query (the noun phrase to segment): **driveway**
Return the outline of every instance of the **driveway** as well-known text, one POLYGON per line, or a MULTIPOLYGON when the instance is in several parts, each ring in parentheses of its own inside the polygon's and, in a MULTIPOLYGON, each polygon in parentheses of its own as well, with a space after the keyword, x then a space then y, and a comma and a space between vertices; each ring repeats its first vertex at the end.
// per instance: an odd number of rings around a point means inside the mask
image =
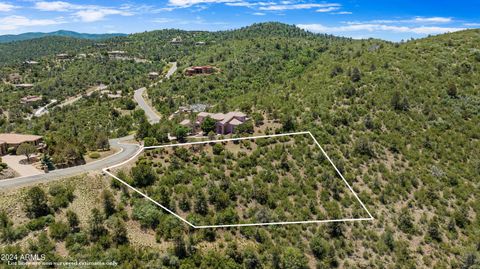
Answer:
POLYGON ((7 164, 8 166, 14 170, 22 177, 32 176, 44 174, 44 172, 40 170, 39 170, 32 165, 30 164, 21 164, 20 161, 26 159, 26 157, 24 156, 8 155, 2 157, 3 162, 7 164))

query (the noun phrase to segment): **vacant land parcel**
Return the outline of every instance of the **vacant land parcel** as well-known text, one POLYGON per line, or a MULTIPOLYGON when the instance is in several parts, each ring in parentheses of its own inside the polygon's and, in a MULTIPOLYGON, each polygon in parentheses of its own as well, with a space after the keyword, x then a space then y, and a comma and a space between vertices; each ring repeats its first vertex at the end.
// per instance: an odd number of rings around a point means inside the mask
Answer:
POLYGON ((368 213, 334 168, 313 138, 309 133, 271 137, 220 141, 148 148, 142 153, 132 169, 118 168, 116 172, 119 178, 178 215, 195 226, 223 226, 243 224, 271 224, 291 222, 318 222, 332 220, 353 220, 367 218, 368 213))

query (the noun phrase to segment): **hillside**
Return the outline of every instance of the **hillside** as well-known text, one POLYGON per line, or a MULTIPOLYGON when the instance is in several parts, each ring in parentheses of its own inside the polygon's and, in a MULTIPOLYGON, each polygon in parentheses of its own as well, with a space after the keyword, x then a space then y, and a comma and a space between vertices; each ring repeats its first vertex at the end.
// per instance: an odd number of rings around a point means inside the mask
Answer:
MULTIPOLYGON (((22 212, 19 218, 10 206, 0 206, 0 250, 44 249, 52 260, 66 259, 64 254, 81 259, 94 258, 107 261, 113 257, 126 267, 189 268, 477 268, 480 264, 480 71, 480 30, 468 30, 399 43, 376 40, 355 40, 309 33, 292 26, 278 23, 263 23, 236 30, 215 32, 193 32, 173 30, 147 32, 107 40, 108 49, 124 50, 132 55, 153 61, 151 66, 126 61, 118 63, 99 58, 91 63, 84 60, 58 65, 54 73, 25 71, 13 64, 2 69, 3 75, 13 71, 26 72, 52 93, 62 84, 45 84, 54 77, 62 77, 76 86, 75 76, 104 82, 108 75, 116 78, 110 82, 131 97, 135 85, 147 82, 138 78, 150 68, 159 68, 166 62, 176 60, 180 68, 171 78, 148 89, 148 96, 162 116, 162 123, 150 125, 138 110, 126 116, 122 101, 113 101, 94 95, 72 108, 29 122, 2 122, 0 130, 29 129, 41 133, 80 137, 86 145, 94 131, 135 126, 138 138, 149 144, 168 143, 168 133, 187 140, 186 132, 178 123, 184 119, 194 119, 195 115, 175 114, 179 107, 198 103, 209 104, 208 112, 244 111, 251 119, 252 130, 245 129, 233 136, 311 131, 373 215, 374 221, 364 222, 193 230, 153 204, 107 177, 91 177, 96 187, 69 199, 68 190, 52 191, 53 185, 43 186, 44 192, 35 189, 36 197, 44 197, 40 212, 22 212), (211 65, 217 69, 210 75, 186 76, 183 70, 194 65, 211 65), (97 209, 78 207, 84 197, 97 201, 97 209), (67 210, 75 211, 82 220, 75 225, 67 215, 67 210), (67 130, 77 116, 82 118, 73 130, 67 130), (20 222, 12 226, 8 220, 21 218, 20 222), (183 41, 173 45, 171 40, 178 37, 183 41)), ((333 201, 344 207, 352 205, 350 197, 341 195, 331 200, 326 195, 335 196, 336 184, 320 184, 318 195, 311 179, 324 160, 305 152, 308 146, 301 141, 298 147, 272 147, 273 153, 257 150, 255 142, 227 148, 186 151, 152 151, 116 174, 181 214, 194 213, 190 218, 208 223, 220 220, 247 220, 258 217, 257 209, 276 219, 280 216, 320 216, 323 208, 306 203, 306 197, 318 197, 318 201, 333 201), (269 167, 281 175, 278 187, 270 181, 274 176, 261 174, 269 167), (257 192, 250 184, 250 180, 262 190, 277 190, 283 194, 257 192), (305 166, 294 163, 299 160, 306 162, 305 166), (289 186, 293 181, 300 186, 289 186)), ((79 49, 102 54, 99 49, 77 40, 72 44, 65 43, 61 49, 68 51, 79 49)), ((34 196, 26 188, 18 193, 12 204, 17 208, 23 207, 19 197, 34 196)), ((22 53, 30 55, 32 44, 23 48, 22 53)), ((9 90, 9 100, 16 100, 16 95, 9 90)), ((325 172, 317 180, 332 178, 325 172)), ((71 187, 84 190, 85 183, 71 187)), ((41 53, 48 63, 52 56, 41 53)), ((53 50, 54 45, 43 39, 46 45, 53 50)))
POLYGON ((16 35, 0 35, 0 43, 5 43, 17 41, 22 41, 52 36, 68 37, 82 39, 98 40, 102 40, 118 36, 125 36, 126 34, 117 33, 111 34, 96 34, 80 33, 72 31, 61 30, 53 32, 46 33, 38 32, 34 32, 24 33, 16 35))

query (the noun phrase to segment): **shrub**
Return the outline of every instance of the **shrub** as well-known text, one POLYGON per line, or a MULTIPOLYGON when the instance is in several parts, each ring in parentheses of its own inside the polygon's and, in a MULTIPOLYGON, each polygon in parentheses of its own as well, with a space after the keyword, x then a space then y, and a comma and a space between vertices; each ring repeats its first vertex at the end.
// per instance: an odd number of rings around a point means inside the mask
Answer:
POLYGON ((55 222, 50 225, 50 230, 49 228, 50 233, 50 237, 56 240, 61 240, 65 239, 69 232, 70 232, 70 228, 68 224, 63 222, 55 222))
POLYGON ((96 152, 91 152, 89 155, 90 158, 93 159, 97 159, 101 157, 100 153, 96 152))

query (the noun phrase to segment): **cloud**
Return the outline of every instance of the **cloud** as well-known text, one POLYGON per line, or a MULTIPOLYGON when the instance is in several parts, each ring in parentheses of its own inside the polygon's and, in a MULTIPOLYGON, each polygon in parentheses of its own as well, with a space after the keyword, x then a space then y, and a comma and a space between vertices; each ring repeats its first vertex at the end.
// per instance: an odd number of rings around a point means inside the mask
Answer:
POLYGON ((39 1, 41 2, 36 2, 34 7, 39 10, 44 11, 69 11, 75 9, 82 9, 82 6, 78 5, 75 5, 67 2, 59 1, 48 2, 44 1, 39 1))
POLYGON ((13 30, 17 29, 21 27, 38 26, 43 26, 56 25, 60 24, 65 23, 62 18, 54 19, 30 19, 26 17, 22 16, 17 16, 13 15, 15 16, 11 16, 0 18, 0 30, 5 31, 13 30))
POLYGON ((417 17, 413 20, 416 22, 423 23, 447 23, 452 22, 452 18, 440 17, 417 17))
POLYGON ((459 31, 465 28, 449 27, 427 26, 412 27, 404 26, 400 26, 381 24, 353 24, 338 26, 327 26, 320 24, 298 24, 297 26, 303 29, 313 32, 334 34, 337 33, 364 31, 370 32, 385 31, 400 33, 411 33, 425 35, 432 34, 436 34, 459 31))
POLYGON ((112 15, 131 16, 135 14, 131 10, 136 8, 130 5, 123 5, 119 8, 112 8, 103 6, 93 5, 82 5, 72 4, 68 2, 60 1, 39 1, 41 2, 36 2, 34 7, 39 10, 44 11, 68 12, 72 12, 72 15, 78 19, 84 22, 93 22, 103 20, 107 16, 112 15))
POLYGON ((319 8, 319 9, 335 7, 339 8, 341 5, 337 3, 328 3, 320 4, 314 3, 310 3, 308 4, 297 4, 277 5, 272 5, 264 7, 259 7, 260 10, 273 11, 294 10, 304 9, 319 8))
POLYGON ((81 10, 75 13, 74 15, 78 17, 81 21, 86 22, 93 22, 101 20, 103 20, 106 16, 111 15, 131 16, 134 14, 133 13, 126 11, 104 8, 100 8, 102 9, 93 9, 81 10))
POLYGON ((267 13, 258 12, 254 12, 256 13, 252 13, 252 15, 259 16, 265 16, 266 14, 267 13))
POLYGON ((188 7, 199 4, 219 3, 227 3, 238 2, 238 0, 169 0, 169 5, 179 7, 188 7))
POLYGON ((480 23, 465 23, 462 25, 469 27, 480 27, 480 23))
POLYGON ((11 11, 16 8, 18 7, 7 3, 1 2, 0 3, 0 12, 6 12, 11 11))
POLYGON ((333 12, 330 14, 345 15, 349 15, 354 13, 347 11, 340 11, 338 12, 333 12))
POLYGON ((345 22, 348 24, 399 24, 401 23, 406 24, 404 23, 411 24, 436 24, 449 23, 453 22, 453 18, 441 17, 413 17, 415 18, 403 19, 387 19, 364 21, 355 21, 345 22))
POLYGON ((316 12, 323 13, 335 11, 341 8, 339 7, 332 7, 334 6, 330 7, 322 8, 316 10, 316 12))

